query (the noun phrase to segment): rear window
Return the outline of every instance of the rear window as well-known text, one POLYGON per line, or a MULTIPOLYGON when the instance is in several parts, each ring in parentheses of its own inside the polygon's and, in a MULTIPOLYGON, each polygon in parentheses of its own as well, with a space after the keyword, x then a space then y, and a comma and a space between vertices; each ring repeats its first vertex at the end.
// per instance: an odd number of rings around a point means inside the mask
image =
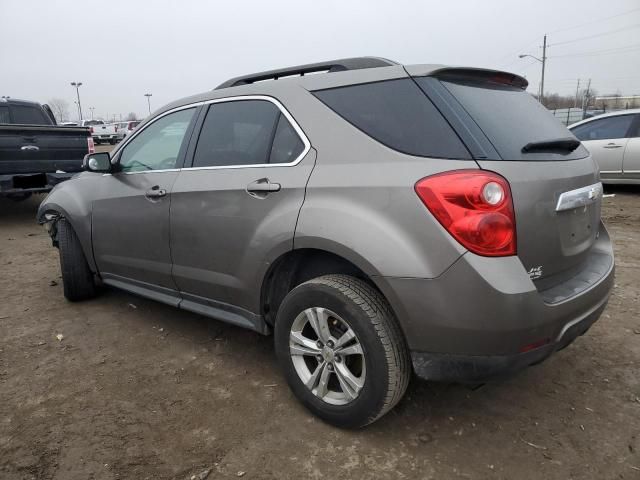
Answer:
POLYGON ((50 125, 51 123, 50 119, 46 116, 42 110, 36 107, 21 105, 12 105, 11 108, 13 117, 13 121, 15 124, 38 125, 50 125))
POLYGON ((9 113, 9 108, 6 106, 0 106, 0 124, 4 123, 7 124, 11 123, 9 113))
POLYGON ((401 79, 321 90, 313 92, 315 96, 347 121, 377 141, 395 150, 412 155, 428 157, 460 159, 471 159, 470 154, 454 131, 427 97, 411 79, 401 79))
MULTIPOLYGON (((571 152, 523 153, 522 149, 526 144, 574 137, 571 133, 542 105, 532 96, 520 88, 496 83, 474 81, 470 79, 441 79, 442 84, 454 96, 491 142, 503 160, 565 160, 582 158, 588 155, 585 149, 581 146, 571 152)), ((426 79, 415 79, 419 84, 426 79)))

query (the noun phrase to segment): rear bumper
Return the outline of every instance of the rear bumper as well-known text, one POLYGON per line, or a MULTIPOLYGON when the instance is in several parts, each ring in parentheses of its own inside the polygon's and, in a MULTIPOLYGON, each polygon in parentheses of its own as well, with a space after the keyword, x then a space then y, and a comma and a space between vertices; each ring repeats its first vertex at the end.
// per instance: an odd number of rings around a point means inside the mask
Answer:
POLYGON ((451 381, 482 381, 495 376, 512 373, 544 359, 582 334, 597 320, 606 305, 614 280, 614 258, 609 236, 602 225, 599 236, 583 269, 575 277, 547 292, 539 292, 517 257, 488 258, 466 253, 438 278, 432 279, 398 278, 378 278, 380 287, 390 302, 399 320, 410 348, 416 373, 425 379, 451 381), (595 265, 599 273, 594 275, 595 265))
POLYGON ((0 176, 0 195, 18 195, 26 193, 44 193, 49 191, 57 184, 69 179, 79 172, 45 173, 39 173, 34 173, 6 174, 0 176))
POLYGON ((526 352, 510 355, 477 356, 437 354, 412 351, 411 355, 414 371, 419 378, 435 381, 445 381, 467 383, 483 382, 497 379, 511 375, 527 367, 540 363, 555 352, 564 348, 586 332, 600 316, 606 305, 606 300, 602 305, 579 321, 570 325, 557 341, 526 352))

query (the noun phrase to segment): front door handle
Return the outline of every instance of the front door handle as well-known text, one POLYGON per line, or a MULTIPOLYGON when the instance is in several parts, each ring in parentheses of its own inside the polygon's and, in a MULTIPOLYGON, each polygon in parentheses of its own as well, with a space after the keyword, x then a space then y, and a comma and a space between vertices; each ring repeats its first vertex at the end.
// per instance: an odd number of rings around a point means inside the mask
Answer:
POLYGON ((163 197, 167 195, 167 191, 164 189, 162 189, 157 185, 146 191, 145 196, 150 199, 155 198, 159 198, 163 197))
POLYGON ((610 143, 606 145, 602 148, 614 149, 615 148, 620 148, 623 146, 618 144, 612 143, 610 143))
POLYGON ((262 178, 251 183, 247 186, 246 190, 250 195, 258 197, 263 197, 270 193, 277 192, 281 190, 281 185, 277 183, 270 182, 268 178, 262 178))
POLYGON ((23 151, 39 151, 39 147, 35 145, 25 145, 21 147, 22 152, 23 151))

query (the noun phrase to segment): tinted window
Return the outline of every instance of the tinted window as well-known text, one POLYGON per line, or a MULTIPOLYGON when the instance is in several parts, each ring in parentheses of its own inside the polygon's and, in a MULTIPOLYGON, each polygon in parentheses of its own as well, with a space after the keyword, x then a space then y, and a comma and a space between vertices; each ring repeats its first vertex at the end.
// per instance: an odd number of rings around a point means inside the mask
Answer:
POLYGON ((576 127, 572 129, 573 134, 579 139, 583 141, 593 140, 610 139, 624 138, 627 134, 635 115, 621 115, 619 116, 611 117, 594 120, 585 124, 576 127))
POLYGON ((195 111, 194 107, 167 115, 154 122, 138 134, 124 149, 120 157, 120 163, 122 171, 129 172, 168 169, 174 168, 184 141, 185 135, 195 111))
POLYGON ((320 100, 345 119, 368 135, 385 145, 396 150, 413 155, 446 158, 469 159, 470 155, 456 134, 424 93, 409 79, 401 79, 318 91, 314 93, 320 100))
POLYGON ((304 144, 300 137, 284 115, 280 114, 277 127, 274 138, 269 162, 274 164, 285 163, 289 163, 297 159, 304 149, 304 144))
MULTIPOLYGON (((441 81, 446 89, 453 95, 484 133, 504 160, 545 160, 582 158, 589 154, 582 146, 571 152, 523 153, 522 148, 529 143, 546 141, 572 137, 571 133, 542 105, 532 96, 518 87, 484 81, 477 81, 470 79, 451 80, 441 81)), ((424 84, 425 79, 417 79, 418 84, 424 84)))
POLYGON ((13 122, 17 124, 46 125, 50 125, 51 123, 50 119, 46 116, 42 110, 36 107, 20 105, 12 105, 11 107, 13 118, 13 122))
POLYGON ((104 122, 100 120, 85 120, 84 123, 85 126, 104 125, 104 122))
POLYGON ((281 112, 272 102, 260 100, 243 100, 212 104, 209 108, 199 136, 193 163, 193 167, 250 165, 268 163, 270 154, 272 138, 281 112))
POLYGON ((0 123, 7 123, 5 124, 11 123, 9 115, 9 110, 8 106, 0 106, 0 123))

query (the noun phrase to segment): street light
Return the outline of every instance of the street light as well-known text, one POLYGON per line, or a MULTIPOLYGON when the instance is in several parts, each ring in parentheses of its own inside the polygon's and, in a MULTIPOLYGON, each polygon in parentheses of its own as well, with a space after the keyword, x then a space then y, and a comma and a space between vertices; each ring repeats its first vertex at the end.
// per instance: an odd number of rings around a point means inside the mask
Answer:
POLYGON ((149 114, 151 113, 150 102, 150 97, 153 95, 150 93, 145 93, 144 96, 147 97, 148 105, 149 114))
POLYGON ((91 120, 95 119, 94 118, 94 112, 95 108, 93 107, 89 107, 89 108, 91 112, 91 120))
POLYGON ((541 63, 542 67, 541 74, 541 78, 539 95, 539 99, 540 103, 543 103, 544 91, 544 83, 545 73, 546 59, 547 37, 548 36, 544 35, 543 45, 542 58, 537 57, 529 54, 520 54, 518 58, 523 58, 528 57, 532 58, 541 63))
POLYGON ((79 91, 79 87, 82 86, 82 82, 71 82, 71 85, 76 88, 79 114, 80 123, 82 120, 82 113, 80 100, 79 91))

